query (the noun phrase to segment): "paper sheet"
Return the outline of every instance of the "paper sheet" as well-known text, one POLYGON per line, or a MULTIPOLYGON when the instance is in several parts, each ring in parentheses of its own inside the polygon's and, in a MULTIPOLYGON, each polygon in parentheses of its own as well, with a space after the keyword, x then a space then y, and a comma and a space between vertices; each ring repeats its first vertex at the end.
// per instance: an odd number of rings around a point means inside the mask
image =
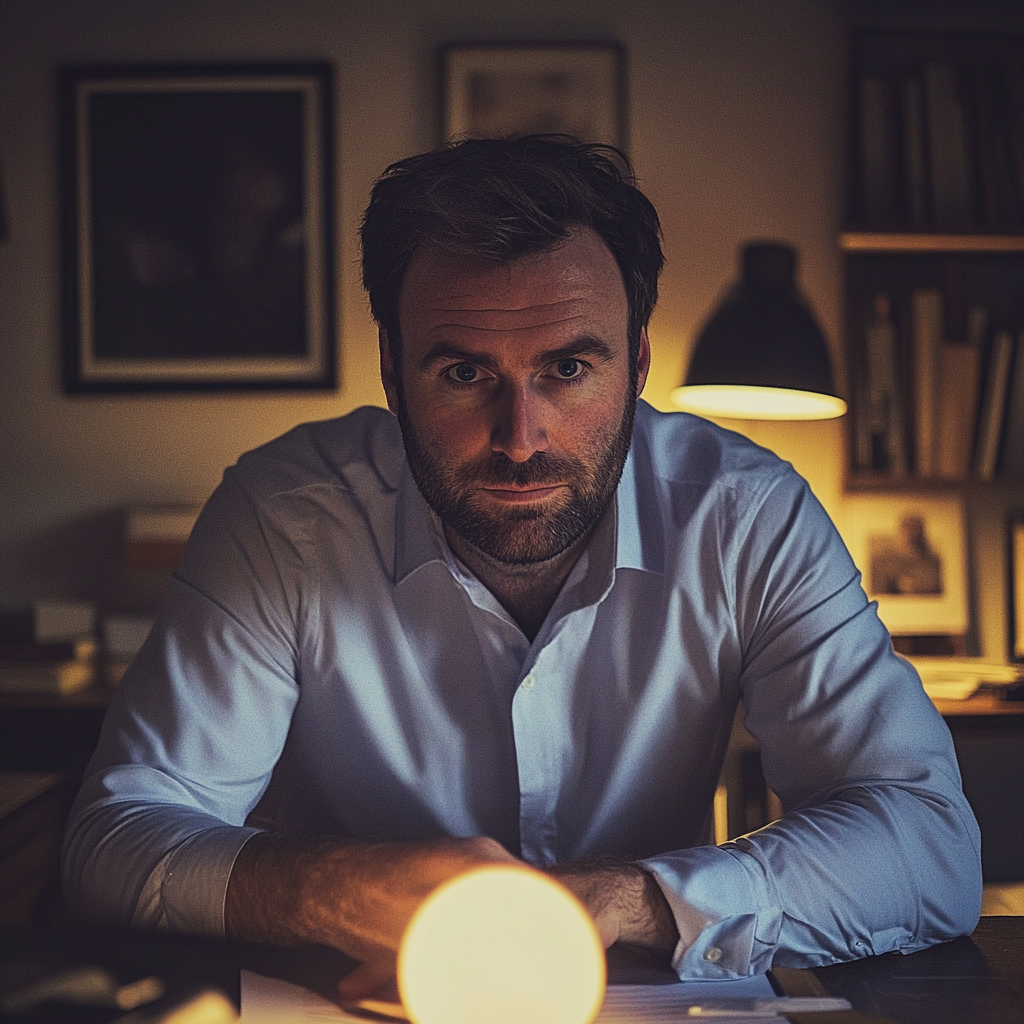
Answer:
MULTIPOLYGON (((774 993, 766 976, 761 975, 736 981, 643 985, 609 985, 596 1024, 678 1024, 686 1018, 686 1006, 710 998, 737 997, 772 997, 774 993)), ((309 990, 282 980, 269 978, 247 971, 241 971, 241 1024, 338 1024, 342 1022, 366 1023, 366 1018, 354 1016, 309 990)), ((715 1024, 729 1024, 732 1019, 747 1024, 780 1024, 778 1015, 754 1018, 713 1017, 715 1024)))

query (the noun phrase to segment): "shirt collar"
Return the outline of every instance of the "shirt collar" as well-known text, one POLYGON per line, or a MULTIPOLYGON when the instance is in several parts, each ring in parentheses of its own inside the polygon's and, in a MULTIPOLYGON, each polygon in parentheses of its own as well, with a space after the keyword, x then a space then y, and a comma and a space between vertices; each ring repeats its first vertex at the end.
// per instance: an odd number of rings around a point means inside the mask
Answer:
POLYGON ((439 520, 424 498, 413 478, 407 460, 403 457, 398 489, 395 522, 395 550, 394 583, 398 584, 417 569, 431 561, 445 561, 445 550, 447 546, 439 520))

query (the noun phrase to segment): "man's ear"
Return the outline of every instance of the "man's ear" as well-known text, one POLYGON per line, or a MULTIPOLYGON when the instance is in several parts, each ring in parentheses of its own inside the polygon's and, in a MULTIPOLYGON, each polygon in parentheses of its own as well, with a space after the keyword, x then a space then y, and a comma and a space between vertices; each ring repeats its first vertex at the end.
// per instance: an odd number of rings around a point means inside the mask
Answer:
POLYGON ((381 380, 385 391, 389 410, 397 416, 398 407, 398 387, 396 379, 396 372, 393 362, 386 328, 379 327, 378 336, 380 367, 381 380))
POLYGON ((642 328, 640 338, 639 349, 637 359, 637 389, 636 396, 639 398, 645 384, 650 369, 651 355, 649 341, 646 328, 642 328))

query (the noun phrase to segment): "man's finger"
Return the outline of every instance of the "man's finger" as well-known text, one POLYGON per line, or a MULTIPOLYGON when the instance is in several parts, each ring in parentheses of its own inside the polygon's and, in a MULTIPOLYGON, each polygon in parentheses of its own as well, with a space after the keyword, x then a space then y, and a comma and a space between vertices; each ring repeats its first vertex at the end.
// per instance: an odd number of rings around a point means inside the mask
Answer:
MULTIPOLYGON (((358 965, 353 971, 337 983, 338 997, 343 1002, 356 1002, 376 993, 395 978, 395 962, 365 962, 358 965)), ((385 998, 391 993, 385 993, 385 998)))

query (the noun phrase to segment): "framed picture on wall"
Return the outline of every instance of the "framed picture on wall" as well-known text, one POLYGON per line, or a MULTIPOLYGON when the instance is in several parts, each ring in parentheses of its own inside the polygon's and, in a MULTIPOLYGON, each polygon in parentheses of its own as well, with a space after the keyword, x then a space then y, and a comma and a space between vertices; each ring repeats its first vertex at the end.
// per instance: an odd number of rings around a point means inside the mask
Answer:
POLYGON ((1009 521, 1008 540, 1009 566, 1008 579, 1009 609, 1009 655, 1013 662, 1024 662, 1024 509, 1020 509, 1011 514, 1009 521))
POLYGON ((625 58, 620 44, 606 43, 470 44, 449 44, 441 50, 442 101, 442 141, 466 137, 491 137, 512 134, 565 133, 585 141, 604 143, 626 149, 625 100, 625 58))
POLYGON ((60 75, 64 231, 64 385, 66 392, 310 388, 336 388, 332 272, 331 73, 326 63, 252 66, 68 67, 60 75))
POLYGON ((958 498, 907 494, 847 495, 845 502, 845 538, 869 598, 878 602, 878 614, 892 635, 964 635, 969 625, 965 529, 963 509, 958 498))

